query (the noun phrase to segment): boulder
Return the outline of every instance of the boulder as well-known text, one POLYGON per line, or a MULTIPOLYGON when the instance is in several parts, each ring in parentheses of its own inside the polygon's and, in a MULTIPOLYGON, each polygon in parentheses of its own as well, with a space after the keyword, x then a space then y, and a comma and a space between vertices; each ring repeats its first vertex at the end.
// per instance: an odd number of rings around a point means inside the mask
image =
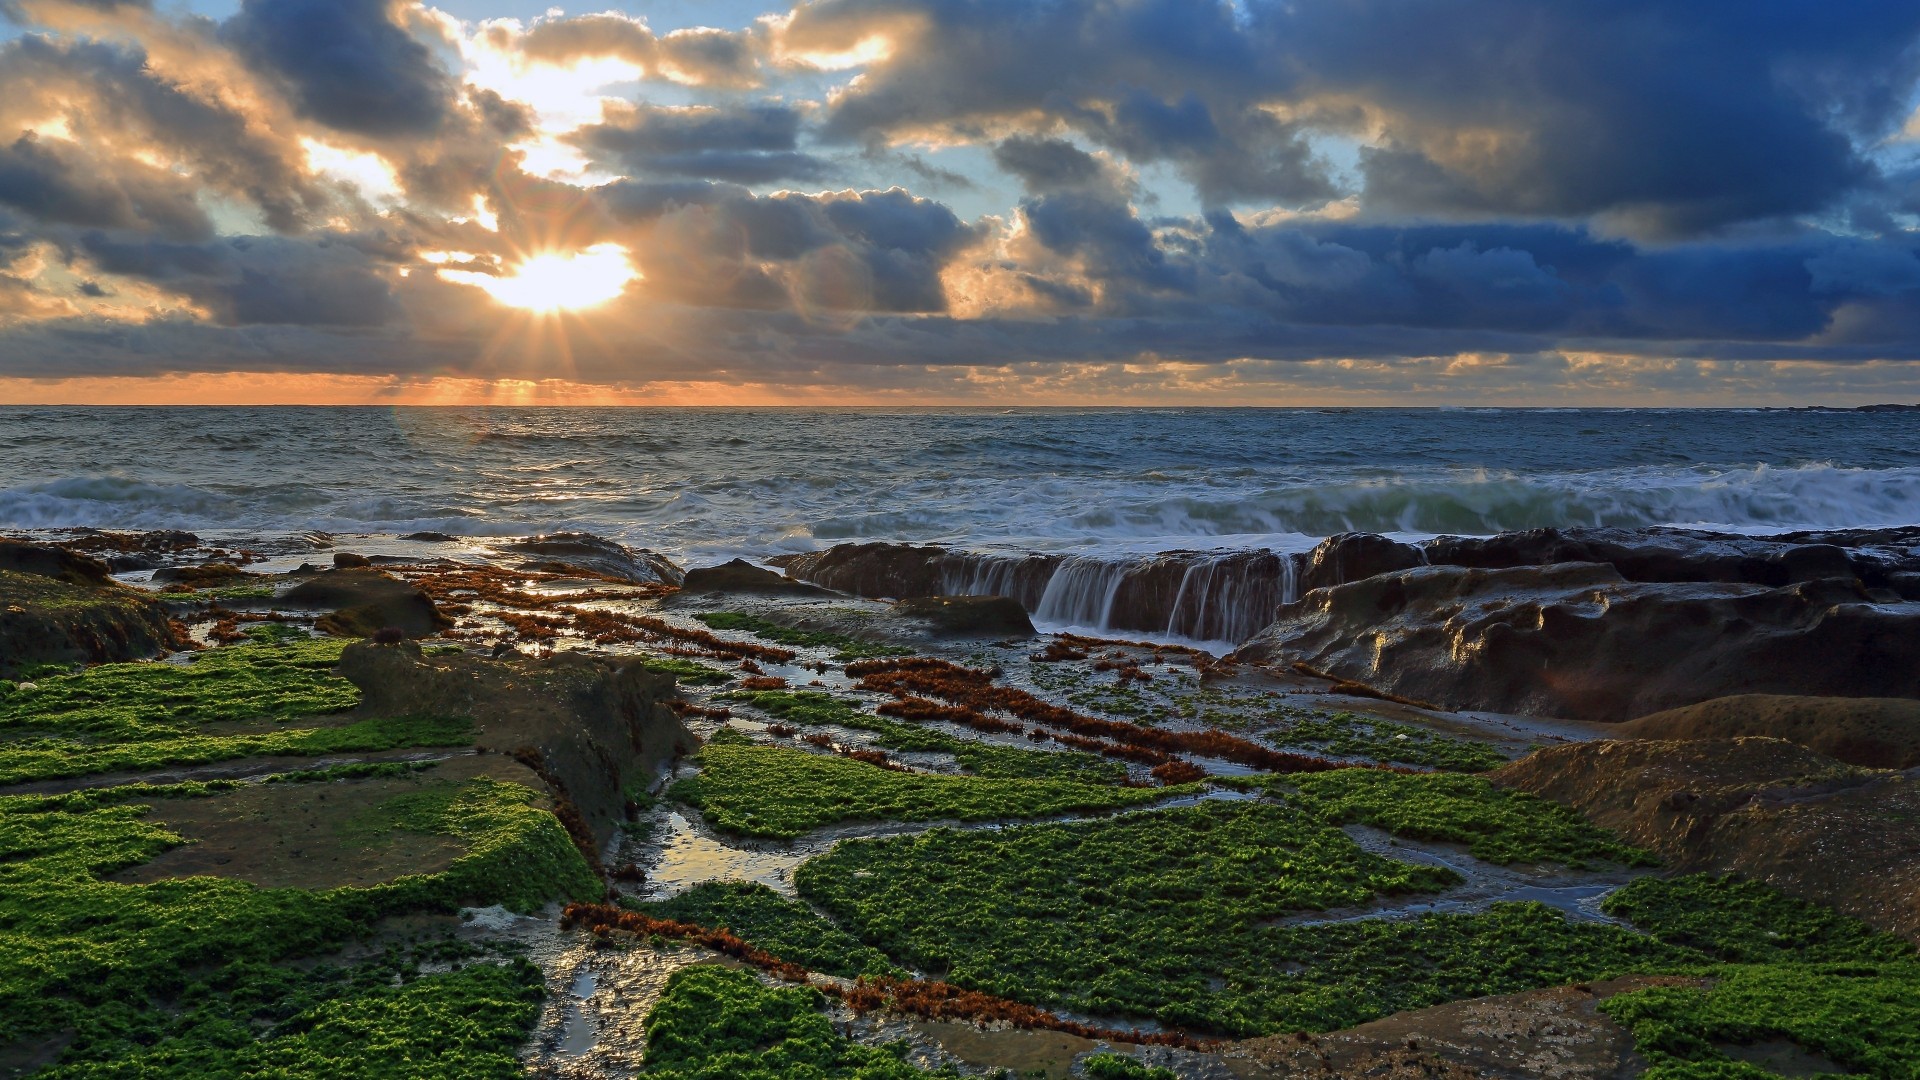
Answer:
MULTIPOLYGON (((1423 545, 1427 563, 1490 569, 1545 565, 1564 562, 1592 562, 1613 566, 1626 580, 1645 582, 1724 582, 1778 586, 1821 579, 1860 580, 1871 587, 1895 587, 1899 575, 1920 570, 1920 555, 1912 550, 1915 540, 1902 530, 1857 530, 1756 537, 1671 528, 1541 528, 1482 538, 1441 537, 1423 545)), ((1906 597, 1920 597, 1920 593, 1902 592, 1906 597)))
POLYGON ((1668 740, 1728 739, 1755 736, 1787 740, 1848 764, 1876 768, 1908 769, 1920 765, 1920 701, 1894 698, 1816 697, 1747 693, 1647 715, 1620 725, 1614 733, 1617 738, 1668 740))
POLYGON ((95 587, 114 584, 109 568, 101 560, 61 547, 0 538, 0 570, 30 574, 72 585, 95 587))
POLYGON ((935 596, 910 598, 894 603, 892 610, 896 616, 926 623, 936 636, 1005 638, 1010 637, 1032 637, 1036 631, 1024 608, 1015 599, 998 596, 935 596))
POLYGON ((550 573, 587 573, 639 584, 680 584, 685 573, 664 557, 643 549, 636 549, 587 533, 568 532, 544 535, 507 542, 498 546, 500 551, 529 557, 519 569, 550 573))
POLYGON ((1869 603, 1857 582, 1802 582, 1778 588, 1743 584, 1630 582, 1608 564, 1567 563, 1496 570, 1435 566, 1399 571, 1313 592, 1278 609, 1276 621, 1233 655, 1240 661, 1306 667, 1396 695, 1442 706, 1598 721, 1618 721, 1732 694, 1761 693, 1859 697, 1920 697, 1920 603, 1869 603))
POLYGON ((0 677, 11 677, 43 664, 63 665, 144 659, 190 644, 162 602, 147 593, 114 582, 105 564, 86 555, 52 546, 0 539, 0 677))
POLYGON ((695 740, 668 703, 677 696, 673 677, 648 670, 640 660, 610 660, 568 651, 543 659, 501 661, 466 655, 428 657, 412 642, 384 645, 366 641, 346 647, 336 671, 362 690, 362 710, 383 715, 461 715, 474 717, 479 749, 511 755, 526 763, 579 812, 602 849, 624 817, 628 790, 642 789, 666 762, 695 749, 695 740))
POLYGON ((228 584, 240 578, 252 576, 236 565, 229 563, 210 563, 202 565, 164 567, 154 572, 152 581, 157 584, 182 584, 197 588, 210 588, 228 584))
POLYGON ((1915 845, 1912 822, 1920 819, 1920 783, 1903 773, 1849 766, 1794 743, 1768 738, 1686 741, 1608 741, 1548 747, 1489 775, 1492 781, 1566 805, 1632 843, 1653 850, 1677 872, 1735 873, 1759 880, 1803 899, 1831 906, 1883 930, 1920 940, 1920 845, 1915 845))
POLYGON ((830 596, 828 590, 789 578, 738 558, 716 566, 697 568, 687 571, 681 585, 684 593, 746 593, 797 596, 830 596))
POLYGON ((1376 575, 1425 565, 1427 561, 1420 548, 1371 533, 1342 533, 1325 539, 1309 553, 1299 577, 1300 592, 1347 583, 1376 575))
POLYGON ((423 591, 396 577, 376 569, 353 567, 313 573, 277 599, 284 606, 332 611, 316 623, 318 629, 337 636, 366 637, 388 628, 396 628, 408 637, 427 637, 454 625, 423 591))
POLYGON ((951 555, 945 548, 875 542, 837 545, 829 549, 791 557, 784 568, 787 577, 812 583, 840 592, 877 599, 937 595, 947 591, 945 581, 951 555))

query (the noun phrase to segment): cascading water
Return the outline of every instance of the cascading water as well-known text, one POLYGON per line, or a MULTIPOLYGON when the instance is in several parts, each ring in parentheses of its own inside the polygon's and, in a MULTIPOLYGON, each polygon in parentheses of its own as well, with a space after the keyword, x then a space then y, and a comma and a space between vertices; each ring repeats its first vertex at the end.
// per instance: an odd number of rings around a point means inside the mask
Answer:
POLYGON ((1277 605, 1298 598, 1299 556, 1263 551, 1172 552, 1148 556, 1103 558, 1041 555, 1014 557, 972 553, 943 553, 939 571, 942 590, 951 595, 1004 595, 1018 600, 1039 624, 1114 632, 1151 633, 1192 640, 1238 643, 1270 624, 1277 605))

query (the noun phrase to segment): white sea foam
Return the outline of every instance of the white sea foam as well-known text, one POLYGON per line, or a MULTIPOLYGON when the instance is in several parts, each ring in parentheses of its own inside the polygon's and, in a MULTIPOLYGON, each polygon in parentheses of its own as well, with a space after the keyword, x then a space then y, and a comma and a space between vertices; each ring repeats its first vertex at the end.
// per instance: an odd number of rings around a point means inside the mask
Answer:
POLYGON ((1333 532, 1366 530, 1413 538, 1548 526, 1690 526, 1751 533, 1920 523, 1920 419, 1901 415, 1570 412, 1105 411, 1101 412, 719 412, 699 410, 0 410, 0 528, 179 528, 219 537, 301 532, 497 535, 584 528, 695 561, 799 551, 855 540, 930 542, 981 550, 1057 552, 1096 556, 1179 549, 1260 548, 1299 552, 1333 532))

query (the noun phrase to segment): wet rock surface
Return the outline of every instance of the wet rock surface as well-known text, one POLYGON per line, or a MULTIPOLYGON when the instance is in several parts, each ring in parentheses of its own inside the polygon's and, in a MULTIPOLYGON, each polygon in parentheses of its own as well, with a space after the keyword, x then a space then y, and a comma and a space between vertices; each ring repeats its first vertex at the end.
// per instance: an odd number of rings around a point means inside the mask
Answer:
POLYGON ((778 573, 737 558, 722 564, 688 570, 681 584, 682 590, 688 593, 718 592, 822 597, 832 595, 827 590, 785 577, 778 573))
POLYGON ((8 676, 42 664, 76 664, 143 659, 187 644, 165 606, 145 593, 123 586, 111 578, 108 565, 87 555, 57 547, 0 539, 0 676, 8 676))
POLYGON ((1303 592, 1318 588, 1335 586, 1377 575, 1425 565, 1427 560, 1422 548, 1370 533, 1344 533, 1327 538, 1306 555, 1299 581, 1299 591, 1303 592))
POLYGON ((1817 697, 1755 694, 1726 697, 1642 717, 1618 726, 1617 738, 1668 740, 1719 739, 1758 736, 1785 739, 1846 763, 1873 768, 1907 769, 1920 765, 1920 700, 1884 698, 1817 697))
POLYGON ((1887 587, 1898 573, 1920 569, 1920 531, 1893 530, 1750 537, 1681 529, 1547 529, 1502 534, 1487 538, 1442 537, 1422 546, 1430 563, 1494 569, 1568 562, 1602 563, 1614 567, 1626 580, 1640 582, 1721 582, 1778 586, 1822 579, 1859 580, 1870 587, 1887 587))
POLYGON ((1447 707, 1613 722, 1736 693, 1903 697, 1920 695, 1920 603, 1874 603, 1855 583, 1821 580, 1775 588, 1744 584, 1627 582, 1609 565, 1565 562, 1548 566, 1491 570, 1436 566, 1390 573, 1315 592, 1279 609, 1275 622, 1233 655, 1242 661, 1306 667, 1390 693, 1447 707))
POLYGON ((525 557, 520 568, 545 573, 576 573, 582 571, 633 583, 679 585, 685 573, 662 555, 642 549, 635 549, 588 533, 555 533, 508 542, 497 546, 500 552, 525 557))
POLYGON ((1050 624, 1221 641, 1240 641, 1267 623, 1275 606, 1292 594, 1295 570, 1294 557, 1263 551, 1179 552, 1109 559, 1055 555, 1002 556, 887 543, 848 544, 790 559, 784 568, 788 576, 869 599, 902 599, 935 596, 1004 596, 1016 600, 1034 619, 1050 624))
POLYGON ((667 703, 674 697, 674 678, 650 671, 643 665, 570 653, 504 662, 463 655, 427 657, 412 643, 386 645, 363 641, 345 649, 337 672, 361 689, 367 710, 397 715, 469 715, 475 719, 479 747, 523 762, 575 807, 600 844, 605 844, 626 814, 627 791, 644 786, 665 763, 694 749, 692 736, 667 703))
POLYGON ((892 613, 901 618, 927 624, 935 635, 983 637, 1032 637, 1035 629, 1024 608, 1013 598, 996 596, 934 596, 910 598, 896 602, 892 613))
POLYGON ((1920 819, 1920 778, 1911 773, 1857 768, 1780 739, 1744 738, 1727 740, 1607 741, 1547 748, 1493 774, 1493 780, 1574 808, 1593 822, 1659 854, 1677 869, 1738 873, 1765 882, 1789 894, 1837 908, 1883 930, 1920 940, 1920 846, 1915 843, 1912 822, 1920 819))
POLYGON ((350 566, 311 575, 277 599, 288 606, 328 610, 332 613, 320 621, 319 629, 342 636, 366 637, 390 627, 399 629, 406 637, 422 638, 451 627, 452 621, 440 613, 431 598, 403 580, 376 569, 350 566))
POLYGON ((1639 1075, 1647 1064, 1634 1050, 1632 1035, 1598 1010, 1597 1003, 1616 994, 1659 985, 1687 985, 1693 980, 1671 977, 1630 977, 1574 987, 1561 987, 1452 1003, 1405 1013, 1337 1033, 1252 1040, 1233 1045, 1222 1056, 1241 1076, 1289 1080, 1312 1077, 1442 1077, 1454 1080, 1613 1080, 1639 1075))

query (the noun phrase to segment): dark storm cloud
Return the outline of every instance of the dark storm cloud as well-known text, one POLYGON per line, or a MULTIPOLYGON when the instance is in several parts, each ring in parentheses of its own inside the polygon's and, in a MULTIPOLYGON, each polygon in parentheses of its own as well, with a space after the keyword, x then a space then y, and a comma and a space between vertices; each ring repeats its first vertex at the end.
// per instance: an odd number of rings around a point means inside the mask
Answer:
POLYGON ((647 276, 659 294, 679 302, 736 309, 811 309, 884 312, 945 312, 948 303, 940 275, 961 253, 981 240, 985 230, 961 222, 948 207, 901 190, 755 196, 745 188, 726 184, 621 182, 599 191, 610 214, 631 226, 630 246, 643 254, 647 276))
POLYGON ((1304 137, 1314 132, 1368 134, 1359 165, 1369 205, 1400 212, 1551 217, 1616 216, 1621 227, 1649 235, 1688 235, 1744 221, 1820 210, 1876 176, 1862 149, 1899 127, 1920 65, 1920 4, 1864 3, 1841 9, 1800 1, 1686 3, 1583 1, 1542 5, 1520 0, 1250 0, 1242 5, 1184 0, 1031 4, 1010 0, 824 0, 797 10, 789 36, 823 50, 875 31, 892 36, 895 52, 832 102, 825 132, 853 140, 935 127, 966 133, 1046 117, 1139 160, 1174 162, 1207 202, 1304 204, 1333 195, 1335 183, 1304 137))
POLYGON ((1252 31, 1283 49, 1300 93, 1354 96, 1383 113, 1389 141, 1362 154, 1367 195, 1383 207, 1419 211, 1572 216, 1613 213, 1646 232, 1679 236, 1742 221, 1819 210, 1873 173, 1855 141, 1875 141, 1899 125, 1919 61, 1920 6, 1866 2, 1841 9, 1795 0, 1671 3, 1586 0, 1543 5, 1511 0, 1441 3, 1436 0, 1346 0, 1256 7, 1252 31))
POLYGON ((1015 136, 998 143, 992 151, 995 163, 1020 179, 1029 192, 1038 194, 1053 191, 1112 187, 1111 169, 1097 158, 1068 141, 1060 139, 1015 136))
POLYGON ((144 48, 124 42, 68 41, 32 33, 0 46, 0 110, 60 115, 72 122, 82 146, 57 152, 65 159, 85 153, 85 145, 98 141, 117 157, 92 160, 71 180, 99 189, 119 187, 138 213, 169 234, 199 228, 194 209, 160 194, 165 187, 189 183, 182 177, 156 178, 158 170, 125 152, 150 146, 176 157, 191 170, 194 186, 254 204, 269 227, 284 231, 300 229, 308 212, 324 203, 325 196, 304 171, 301 153, 292 132, 276 132, 221 95, 200 93, 157 72, 144 48))
POLYGON ((130 239, 96 231, 80 235, 76 248, 106 273, 142 280, 178 292, 209 308, 218 322, 228 325, 285 324, 330 327, 375 327, 389 323, 400 315, 375 241, 349 237, 308 240, 257 237, 228 239, 202 244, 179 244, 130 239))
POLYGON ((822 178, 829 170, 826 162, 796 149, 800 126, 800 114, 786 106, 767 104, 730 107, 667 108, 643 105, 610 109, 603 123, 582 127, 568 138, 597 159, 612 163, 631 173, 673 177, 698 177, 747 184, 822 178))
POLYGON ((393 19, 396 6, 391 0, 244 0, 241 11, 225 24, 221 34, 251 65, 283 81, 300 113, 338 130, 377 136, 429 134, 437 130, 447 118, 455 83, 429 50, 393 19))
POLYGON ((568 378, 723 377, 792 383, 839 377, 911 388, 917 372, 1024 364, 1037 371, 1164 361, 1256 372, 1346 357, 1444 382, 1449 357, 1503 355, 1471 378, 1532 386, 1574 376, 1576 351, 1656 364, 1711 363, 1920 360, 1920 175, 1907 125, 1920 72, 1920 5, 1566 0, 814 0, 739 28, 666 32, 619 13, 457 25, 416 5, 380 0, 247 0, 225 25, 113 0, 0 0, 0 11, 41 26, 0 46, 0 375, 202 370, 447 371, 524 376, 548 370, 496 348, 496 329, 516 317, 448 269, 510 274, 523 254, 620 244, 643 275, 617 300, 579 314, 568 378), (581 114, 515 84, 594 57, 626 60, 641 78, 603 91, 598 121, 561 131, 554 116, 581 114), (528 174, 558 143, 579 150, 608 184, 528 174), (487 58, 472 82, 451 70, 459 45, 487 58))
POLYGON ((194 200, 195 188, 188 180, 161 169, 122 164, 119 174, 88 158, 78 146, 60 141, 44 142, 27 133, 9 145, 0 145, 0 202, 41 220, 83 226, 149 229, 182 240, 211 236, 212 224, 194 200))

